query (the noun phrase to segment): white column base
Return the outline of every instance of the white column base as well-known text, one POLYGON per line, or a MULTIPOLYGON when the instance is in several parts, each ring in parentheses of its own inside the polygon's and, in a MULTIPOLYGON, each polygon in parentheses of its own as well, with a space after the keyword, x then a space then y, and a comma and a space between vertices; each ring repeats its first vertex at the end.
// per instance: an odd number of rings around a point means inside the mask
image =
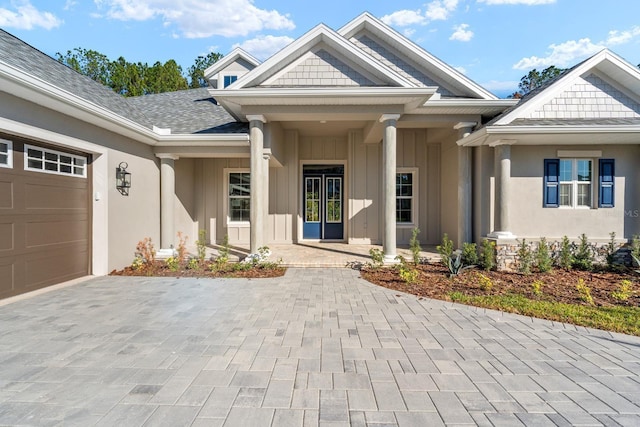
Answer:
POLYGON ((397 255, 384 255, 383 261, 385 265, 391 265, 398 264, 401 262, 397 259, 397 255))
POLYGON ((508 231, 495 231, 488 234, 487 237, 490 238, 498 240, 513 240, 517 239, 517 236, 508 231))
POLYGON ((173 248, 167 248, 165 249, 160 249, 156 251, 156 259, 166 259, 172 257, 177 256, 177 251, 173 248))

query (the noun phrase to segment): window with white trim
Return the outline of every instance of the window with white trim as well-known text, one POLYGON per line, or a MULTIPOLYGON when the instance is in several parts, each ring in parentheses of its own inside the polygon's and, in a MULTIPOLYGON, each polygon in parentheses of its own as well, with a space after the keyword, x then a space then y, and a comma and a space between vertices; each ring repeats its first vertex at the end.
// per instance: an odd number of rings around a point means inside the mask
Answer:
POLYGON ((12 141, 0 139, 0 167, 13 168, 13 162, 12 141))
POLYGON ((250 172, 239 172, 235 171, 228 174, 228 219, 229 223, 249 223, 250 219, 250 172))
POLYGON ((398 169, 396 176, 396 222, 398 226, 407 225, 415 225, 417 222, 417 169, 398 169))
POLYGON ((238 76, 236 75, 224 75, 223 80, 223 88, 225 88, 233 83, 237 80, 238 76))
POLYGON ((580 207, 592 207, 592 180, 593 174, 592 161, 585 159, 560 159, 559 201, 560 207, 569 207, 573 208, 580 207))
POLYGON ((87 161, 86 157, 35 146, 25 144, 24 148, 25 152, 24 159, 24 169, 27 170, 54 174, 87 178, 87 161))

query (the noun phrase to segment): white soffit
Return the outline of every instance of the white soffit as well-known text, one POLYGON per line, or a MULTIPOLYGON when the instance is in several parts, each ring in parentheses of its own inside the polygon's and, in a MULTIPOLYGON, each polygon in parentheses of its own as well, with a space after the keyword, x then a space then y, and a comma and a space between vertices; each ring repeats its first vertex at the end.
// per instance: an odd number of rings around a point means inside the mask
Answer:
POLYGON ((429 53, 376 18, 365 12, 339 29, 338 33, 348 40, 365 30, 389 46, 397 53, 401 53, 406 61, 417 65, 424 70, 426 75, 434 75, 436 81, 441 80, 466 96, 487 99, 499 99, 494 95, 455 69, 429 53))

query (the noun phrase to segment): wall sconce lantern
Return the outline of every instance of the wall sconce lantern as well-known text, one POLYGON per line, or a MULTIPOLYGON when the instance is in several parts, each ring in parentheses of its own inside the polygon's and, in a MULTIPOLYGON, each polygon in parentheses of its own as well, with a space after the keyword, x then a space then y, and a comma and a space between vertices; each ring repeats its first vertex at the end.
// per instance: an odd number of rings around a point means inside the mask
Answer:
POLYGON ((131 173, 127 172, 128 163, 122 161, 116 169, 116 188, 122 195, 127 196, 129 195, 129 190, 131 186, 131 173))

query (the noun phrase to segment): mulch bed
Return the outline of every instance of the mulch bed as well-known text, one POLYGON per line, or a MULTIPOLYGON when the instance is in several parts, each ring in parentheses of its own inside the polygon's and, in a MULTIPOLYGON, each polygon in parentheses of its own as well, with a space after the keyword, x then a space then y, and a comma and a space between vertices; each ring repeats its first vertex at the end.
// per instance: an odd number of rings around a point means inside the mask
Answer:
POLYGON ((534 273, 529 275, 513 272, 486 271, 479 269, 471 269, 451 278, 447 269, 439 263, 418 264, 419 277, 416 284, 407 284, 401 279, 397 268, 378 268, 364 267, 361 271, 361 275, 365 280, 383 287, 408 293, 421 297, 449 300, 451 292, 459 292, 472 296, 511 294, 519 294, 532 299, 540 299, 571 304, 584 304, 576 287, 580 277, 589 288, 596 306, 627 306, 640 307, 640 276, 632 271, 618 273, 605 271, 595 272, 556 269, 547 273, 534 273), (622 279, 632 281, 633 295, 626 301, 618 301, 611 296, 611 292, 617 290, 622 279), (481 289, 481 278, 480 274, 490 278, 493 285, 490 290, 481 289), (534 295, 532 283, 540 280, 542 295, 534 295))
POLYGON ((231 263, 226 265, 224 268, 212 270, 211 266, 213 262, 207 261, 203 263, 196 269, 190 269, 185 266, 181 266, 175 271, 168 268, 165 262, 161 261, 155 261, 152 263, 146 263, 142 267, 135 269, 130 266, 120 270, 114 270, 109 274, 115 276, 134 276, 157 277, 182 277, 205 278, 270 278, 283 276, 287 269, 283 267, 265 267, 258 265, 246 270, 234 270, 231 263))

